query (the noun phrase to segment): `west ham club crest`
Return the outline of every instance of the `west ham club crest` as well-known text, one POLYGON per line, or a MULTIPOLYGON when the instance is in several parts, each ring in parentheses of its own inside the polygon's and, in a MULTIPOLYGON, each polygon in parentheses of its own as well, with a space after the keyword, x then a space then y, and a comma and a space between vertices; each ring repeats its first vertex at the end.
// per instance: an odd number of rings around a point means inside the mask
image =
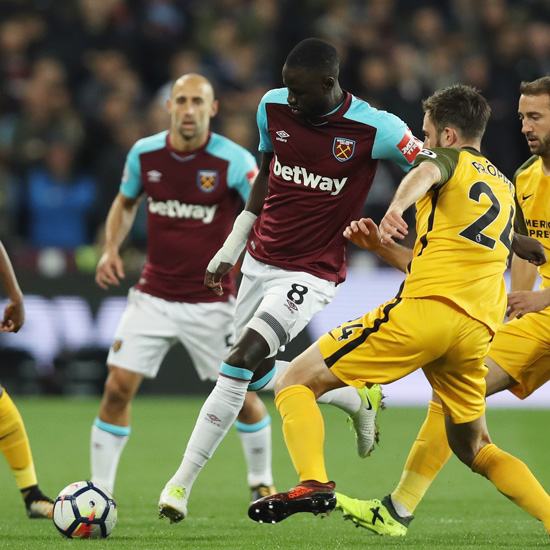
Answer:
POLYGON ((202 170, 197 172, 197 184, 200 189, 204 192, 209 193, 213 191, 217 188, 219 180, 219 175, 217 171, 212 171, 202 170))
POLYGON ((335 138, 333 144, 333 153, 336 159, 341 162, 344 162, 348 160, 353 156, 355 149, 356 141, 351 139, 343 138, 335 138))

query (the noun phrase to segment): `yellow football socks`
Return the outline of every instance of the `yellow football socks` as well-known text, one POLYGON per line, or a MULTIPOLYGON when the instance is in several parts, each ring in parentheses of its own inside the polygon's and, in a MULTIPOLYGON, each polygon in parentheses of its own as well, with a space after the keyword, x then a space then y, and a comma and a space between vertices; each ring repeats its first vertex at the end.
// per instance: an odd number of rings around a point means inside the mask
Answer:
POLYGON ((427 491, 432 482, 448 460, 452 453, 447 441, 444 414, 441 404, 430 401, 427 416, 419 432, 407 459, 400 481, 396 489, 391 494, 392 498, 401 504, 412 514, 427 491))
POLYGON ((37 484, 37 479, 29 442, 21 415, 10 397, 4 389, 0 399, 0 450, 5 457, 15 477, 18 486, 20 490, 24 489, 37 484))
POLYGON ((299 476, 300 481, 315 480, 324 483, 328 482, 324 458, 324 423, 322 415, 316 402, 314 393, 307 387, 300 385, 287 387, 276 396, 275 403, 283 421, 283 432, 285 441, 294 466, 299 476))
POLYGON ((490 480, 499 491, 535 518, 543 522, 547 532, 550 534, 550 497, 543 488, 528 468, 522 461, 500 449, 495 444, 489 444, 482 448, 475 458, 472 464, 472 470, 490 480))

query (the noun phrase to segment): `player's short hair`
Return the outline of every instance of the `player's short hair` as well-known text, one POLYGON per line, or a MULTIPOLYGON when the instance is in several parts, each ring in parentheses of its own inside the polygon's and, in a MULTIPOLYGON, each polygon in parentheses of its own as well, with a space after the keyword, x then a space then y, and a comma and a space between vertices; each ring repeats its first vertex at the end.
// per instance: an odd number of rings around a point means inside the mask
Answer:
POLYGON ((335 77, 338 76, 340 59, 337 50, 331 45, 317 38, 308 38, 298 43, 287 56, 285 63, 286 67, 319 71, 335 77))
POLYGON ((438 133, 442 132, 445 127, 452 127, 459 131, 463 138, 481 140, 490 116, 491 110, 487 101, 476 88, 466 85, 458 84, 439 90, 422 102, 423 109, 428 114, 438 133))
POLYGON ((550 76, 545 76, 540 78, 533 81, 523 81, 520 86, 520 93, 524 95, 541 95, 546 94, 550 96, 550 76))

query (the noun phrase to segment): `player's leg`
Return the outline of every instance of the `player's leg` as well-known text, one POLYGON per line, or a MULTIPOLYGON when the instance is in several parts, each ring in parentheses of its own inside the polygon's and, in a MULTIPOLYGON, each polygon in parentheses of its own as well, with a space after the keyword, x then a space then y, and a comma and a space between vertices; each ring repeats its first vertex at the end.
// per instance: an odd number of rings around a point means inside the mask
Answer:
MULTIPOLYGON (((392 301, 366 316, 362 323, 349 322, 329 334, 333 337, 324 339, 328 364, 332 361, 331 356, 336 359, 332 368, 340 371, 340 376, 351 377, 356 369, 360 369, 362 379, 373 379, 380 373, 385 372, 395 379, 415 369, 410 366, 434 364, 435 371, 442 367, 441 359, 455 339, 456 315, 461 319, 463 315, 444 303, 433 300, 405 300, 392 301), (371 357, 370 364, 363 365, 361 356, 350 352, 349 359, 343 351, 354 346, 357 341, 360 345, 356 347, 359 353, 362 345, 371 357), (376 366, 376 357, 383 357, 385 364, 376 366), (354 359, 358 360, 355 367, 350 361, 354 359), (395 341, 401 344, 396 350, 395 341), (449 321, 445 326, 443 319, 449 321)), ((415 496, 424 492, 451 453, 446 440, 443 412, 438 398, 435 394, 429 408, 428 415, 408 458, 401 484, 398 488, 402 502, 393 499, 393 494, 382 499, 358 500, 337 493, 337 508, 343 511, 345 518, 378 534, 397 536, 405 535, 416 505, 415 496)))
MULTIPOLYGON (((379 436, 379 429, 376 421, 378 411, 383 407, 382 398, 383 400, 382 388, 376 384, 370 387, 358 388, 347 386, 329 391, 317 398, 318 404, 327 404, 337 407, 348 414, 348 421, 355 432, 357 452, 362 459, 369 456, 378 440, 379 436)), ((271 380, 261 389, 273 391, 278 378, 289 365, 288 361, 276 360, 275 371, 271 380)))
POLYGON ((324 459, 324 425, 323 418, 315 397, 344 384, 327 368, 317 343, 314 343, 294 361, 277 382, 275 403, 283 421, 283 432, 286 445, 300 481, 299 485, 290 491, 273 495, 254 502, 249 509, 249 517, 255 521, 273 523, 281 521, 290 515, 298 512, 327 513, 333 510, 336 503, 334 483, 328 481, 324 459))
MULTIPOLYGON (((550 380, 550 307, 542 311, 530 313, 525 315, 519 319, 514 319, 502 325, 496 334, 489 353, 491 360, 498 365, 503 373, 499 373, 496 382, 497 388, 507 380, 506 388, 519 398, 524 399, 540 387, 550 380)), ((496 392, 491 389, 494 385, 490 377, 494 372, 490 372, 487 379, 487 396, 496 392)))
MULTIPOLYGON (((198 415, 196 423, 185 450, 181 464, 162 490, 158 505, 160 518, 169 518, 171 523, 179 522, 187 516, 187 502, 196 479, 235 421, 243 406, 250 382, 254 373, 251 369, 233 367, 224 361, 221 366, 220 373, 215 386, 206 399, 198 415)), ((249 329, 245 329, 236 345, 246 345, 250 351, 249 357, 259 358, 269 354, 269 347, 260 335, 249 329)))
POLYGON ((17 408, 4 388, 0 387, 0 449, 12 471, 25 503, 27 514, 30 518, 51 518, 53 510, 53 501, 42 493, 38 485, 32 453, 23 420, 17 408))
POLYGON ((132 289, 128 296, 128 304, 115 333, 114 341, 107 359, 109 370, 98 415, 94 421, 91 432, 90 456, 91 460, 91 480, 113 493, 118 464, 131 432, 130 423, 131 402, 139 388, 144 377, 154 378, 166 353, 174 342, 177 335, 175 323, 170 319, 169 310, 171 303, 132 289))
POLYGON ((324 483, 328 481, 325 465, 323 448, 324 442, 324 422, 315 398, 326 392, 344 386, 344 383, 327 368, 317 342, 316 342, 291 363, 291 367, 281 376, 277 383, 275 403, 283 421, 283 434, 294 466, 299 477, 300 481, 313 480, 324 483))
MULTIPOLYGON (((232 296, 226 301, 209 303, 181 304, 179 310, 179 323, 181 327, 180 340, 189 353, 200 379, 217 381, 220 359, 226 356, 230 349, 233 341, 233 326, 235 311, 235 301, 232 296)), ((247 476, 253 500, 274 492, 271 465, 271 419, 264 404, 254 392, 247 392, 242 409, 238 414, 235 424, 242 444, 247 466, 247 476)))
POLYGON ((212 454, 240 413, 249 389, 249 385, 256 371, 261 372, 262 375, 273 368, 274 359, 266 358, 275 355, 277 349, 270 345, 267 340, 266 331, 261 332, 251 329, 248 325, 260 306, 264 296, 264 284, 267 277, 267 267, 246 255, 242 268, 243 275, 239 289, 234 317, 234 334, 239 337, 226 354, 218 370, 216 386, 206 400, 186 450, 186 455, 203 465, 212 454), (214 425, 204 418, 208 412, 220 419, 220 423, 214 425))
MULTIPOLYGON (((187 444, 180 466, 167 482, 161 493, 158 505, 160 518, 168 517, 172 523, 179 522, 187 516, 188 510, 187 503, 194 484, 201 471, 235 421, 242 408, 248 391, 250 381, 255 372, 251 370, 234 366, 224 362, 235 346, 249 347, 248 362, 254 357, 258 360, 269 355, 269 346, 259 334, 247 328, 245 323, 253 316, 263 297, 262 279, 254 268, 251 273, 246 269, 247 261, 243 265, 243 276, 239 289, 234 320, 235 326, 234 333, 241 332, 239 340, 231 348, 219 367, 215 386, 206 399, 198 415, 195 426, 187 444)), ((223 334, 228 332, 224 327, 223 334)))
POLYGON ((487 357, 485 360, 485 366, 489 369, 485 378, 486 386, 486 397, 499 393, 505 390, 509 390, 517 386, 518 382, 491 357, 487 357))
MULTIPOLYGON (((207 398, 199 414, 197 422, 187 445, 181 465, 166 485, 165 490, 172 486, 184 488, 187 498, 198 475, 236 419, 241 410, 248 390, 260 390, 273 375, 274 357, 278 349, 304 328, 314 314, 321 310, 333 298, 337 286, 307 274, 303 274, 312 288, 295 284, 296 275, 265 265, 246 255, 242 267, 243 277, 238 293, 235 317, 235 333, 239 337, 221 364, 220 371, 215 387, 207 398)), ((187 512, 186 502, 179 513, 173 514, 162 494, 159 503, 160 517, 167 516, 173 522, 182 520, 187 512)))
POLYGON ((271 433, 271 419, 264 404, 256 392, 248 392, 241 410, 235 423, 242 445, 248 468, 247 480, 251 491, 251 502, 261 498, 275 493, 271 463, 272 456, 271 433))
POLYGON ((446 428, 449 445, 458 458, 476 472, 490 480, 498 490, 519 506, 544 524, 546 529, 550 534, 550 497, 545 491, 526 465, 520 460, 500 449, 491 442, 485 419, 485 381, 486 369, 483 365, 483 346, 489 351, 490 337, 487 327, 464 315, 462 321, 455 320, 460 329, 456 336, 455 343, 448 349, 442 369, 439 365, 431 365, 423 369, 433 387, 441 398, 445 415, 446 428), (455 372, 461 372, 463 376, 457 377, 455 372))
POLYGON ((529 469, 525 463, 501 449, 491 442, 486 423, 485 414, 476 420, 462 424, 456 424, 451 421, 450 417, 446 417, 446 426, 450 445, 457 457, 474 471, 490 480, 500 492, 535 518, 544 524, 546 530, 550 535, 550 497, 529 469))
MULTIPOLYGON (((544 365, 544 358, 547 353, 546 344, 541 350, 540 337, 536 336, 537 330, 549 331, 547 323, 538 323, 533 327, 534 316, 526 316, 519 320, 515 320, 502 326, 495 336, 491 345, 490 356, 484 361, 488 370, 485 380, 487 397, 511 388, 517 395, 528 395, 548 379, 550 375, 550 364, 544 365), (537 381, 534 386, 527 383, 528 373, 536 373, 537 381), (519 383, 510 373, 518 377, 519 383), (504 368, 498 364, 497 360, 503 364, 504 368)), ((446 440, 444 417, 439 398, 434 394, 434 405, 430 406, 426 420, 412 448, 399 484, 391 495, 391 501, 402 515, 412 515, 431 483, 445 463, 451 452, 446 440)))
MULTIPOLYGON (((550 378, 550 363, 547 344, 550 324, 543 319, 544 315, 534 315, 530 314, 501 326, 494 338, 490 350, 491 357, 486 357, 485 364, 488 370, 485 379, 487 397, 508 389, 521 397, 526 397, 550 378)), ((381 513, 392 513, 402 519, 410 520, 416 508, 452 452, 447 442, 443 410, 438 396, 434 394, 426 419, 408 456, 399 484, 389 497, 388 507, 381 503, 381 513)), ((382 534, 392 534, 391 528, 382 534)), ((379 526, 379 532, 384 531, 383 526, 379 526)))
POLYGON ((410 451, 399 483, 391 495, 392 504, 401 517, 411 517, 420 501, 439 472, 450 457, 452 452, 447 442, 443 410, 439 399, 435 393, 429 404, 427 415, 423 424, 410 451))
POLYGON ((395 536, 404 536, 413 517, 414 511, 438 473, 444 465, 452 453, 447 442, 444 417, 440 400, 435 393, 429 404, 427 416, 410 451, 399 483, 394 491, 381 500, 377 499, 364 500, 352 499, 338 493, 337 507, 344 512, 344 517, 351 519, 356 523, 380 535, 395 536))
MULTIPOLYGON (((332 283, 319 279, 308 274, 282 271, 277 280, 266 283, 266 296, 255 315, 250 322, 251 327, 267 335, 272 347, 285 344, 297 336, 313 316, 331 302, 338 288, 332 283), (269 329, 274 327, 276 331, 272 332, 269 329)), ((343 410, 349 415, 349 419, 355 431, 358 454, 362 457, 369 456, 378 437, 376 418, 382 399, 382 390, 378 384, 371 387, 353 388, 347 386, 335 389, 316 397, 319 403, 330 404, 343 410)), ((273 388, 277 379, 287 366, 285 362, 277 361, 273 372, 272 379, 258 388, 273 388)))
POLYGON ((325 335, 292 362, 288 370, 282 374, 276 386, 276 404, 283 420, 283 431, 288 450, 301 482, 297 488, 287 493, 280 493, 253 503, 249 510, 249 517, 257 521, 277 522, 296 512, 328 512, 336 506, 334 484, 328 481, 323 454, 324 424, 315 397, 346 384, 360 386, 393 381, 415 370, 415 359, 428 361, 435 352, 427 345, 429 338, 417 337, 403 321, 402 316, 413 318, 416 310, 410 313, 399 299, 382 306, 364 317, 344 324, 325 335), (397 328, 399 340, 402 336, 404 344, 399 349, 403 355, 394 350, 397 328), (390 322, 390 311, 396 319, 396 323, 390 322))
POLYGON ((91 464, 91 481, 113 494, 116 475, 120 458, 131 433, 130 422, 131 418, 130 414, 131 402, 138 390, 143 378, 141 374, 129 371, 109 364, 109 373, 106 381, 103 395, 98 414, 92 427, 90 448, 91 464))
MULTIPOLYGON (((440 398, 434 393, 428 408, 427 416, 410 451, 399 483, 390 496, 391 502, 395 512, 401 517, 410 521, 418 505, 428 490, 431 484, 448 460, 452 453, 447 441, 444 416, 440 398)), ((488 370, 485 380, 487 385, 486 395, 488 396, 510 388, 518 384, 492 359, 487 358, 485 362, 488 370)))

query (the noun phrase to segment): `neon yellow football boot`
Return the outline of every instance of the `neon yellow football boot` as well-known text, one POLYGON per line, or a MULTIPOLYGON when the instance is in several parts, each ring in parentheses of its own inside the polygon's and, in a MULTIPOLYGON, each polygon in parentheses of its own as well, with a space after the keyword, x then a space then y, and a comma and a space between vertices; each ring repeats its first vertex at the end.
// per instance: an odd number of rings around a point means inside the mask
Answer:
POLYGON ((393 506, 390 495, 384 497, 381 501, 377 499, 369 500, 364 500, 354 499, 336 492, 337 501, 335 509, 342 511, 344 519, 352 521, 356 526, 365 528, 379 535, 396 536, 405 536, 413 516, 403 518, 398 515, 393 506))

